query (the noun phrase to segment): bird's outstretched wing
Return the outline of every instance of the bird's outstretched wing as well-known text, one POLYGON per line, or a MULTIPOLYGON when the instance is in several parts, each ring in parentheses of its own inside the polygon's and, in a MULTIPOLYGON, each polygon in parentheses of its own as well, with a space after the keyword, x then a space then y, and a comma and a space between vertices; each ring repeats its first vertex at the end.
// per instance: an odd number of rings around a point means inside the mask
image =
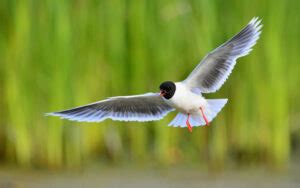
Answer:
POLYGON ((164 102, 158 93, 148 93, 141 95, 125 96, 113 97, 106 100, 101 101, 83 106, 67 110, 56 112, 51 113, 47 113, 46 115, 59 116, 62 118, 76 121, 89 122, 99 122, 109 118, 113 120, 124 121, 152 121, 161 119, 168 113, 174 109, 164 102))
POLYGON ((208 54, 206 56, 197 66, 187 78, 183 81, 189 88, 193 89, 197 89, 203 93, 209 93, 217 91, 223 84, 226 80, 230 74, 236 63, 236 59, 243 56, 247 55, 252 49, 251 49, 259 38, 261 31, 262 25, 259 23, 262 21, 257 18, 253 18, 241 31, 232 38, 208 54))

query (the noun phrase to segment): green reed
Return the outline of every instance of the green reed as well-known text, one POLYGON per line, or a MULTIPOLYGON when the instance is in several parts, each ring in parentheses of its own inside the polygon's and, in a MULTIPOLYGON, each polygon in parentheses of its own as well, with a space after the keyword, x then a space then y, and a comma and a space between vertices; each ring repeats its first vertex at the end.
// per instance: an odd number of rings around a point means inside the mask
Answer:
POLYGON ((297 19, 300 3, 296 1, 270 0, 241 1, 201 0, 182 1, 176 0, 158 1, 121 0, 103 1, 69 1, 1 0, 0 5, 0 81, 0 110, 1 114, 0 127, 0 157, 4 162, 15 163, 21 166, 40 166, 48 168, 73 167, 83 166, 90 162, 133 163, 143 164, 154 163, 168 165, 185 163, 208 164, 215 169, 223 168, 230 161, 237 163, 266 163, 273 167, 285 167, 291 155, 290 138, 295 126, 299 91, 297 84, 299 72, 297 54, 299 50, 299 35, 300 25, 297 19), (156 92, 160 83, 166 80, 180 81, 186 77, 204 55, 219 45, 237 32, 254 16, 262 17, 264 26, 261 38, 250 55, 241 59, 227 82, 218 93, 205 95, 209 98, 229 98, 229 102, 214 121, 210 127, 194 128, 191 135, 185 129, 167 127, 168 122, 174 117, 174 112, 159 122, 141 123, 132 123, 114 122, 110 120, 100 123, 81 123, 71 122, 52 117, 44 117, 42 113, 69 108, 103 99, 110 96, 145 93, 149 91, 156 92))

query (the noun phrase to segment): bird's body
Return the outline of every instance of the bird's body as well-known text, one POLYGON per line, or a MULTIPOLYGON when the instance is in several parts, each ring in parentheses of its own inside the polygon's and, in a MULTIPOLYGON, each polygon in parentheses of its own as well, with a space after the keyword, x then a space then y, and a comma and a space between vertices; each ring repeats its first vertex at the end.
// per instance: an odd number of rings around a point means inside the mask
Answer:
POLYGON ((176 127, 188 127, 191 132, 193 127, 198 126, 208 125, 224 106, 227 102, 227 99, 205 99, 201 93, 209 93, 216 92, 224 83, 232 71, 238 58, 247 55, 252 49, 259 37, 261 32, 260 30, 262 26, 259 19, 254 17, 240 32, 223 44, 211 52, 206 55, 185 80, 180 82, 166 81, 160 85, 160 93, 150 93, 139 95, 114 97, 94 103, 79 107, 57 112, 49 113, 47 115, 59 116, 70 120, 92 122, 99 122, 109 118, 113 120, 124 121, 152 121, 162 119, 165 115, 174 110, 178 111, 177 115, 169 125, 176 127))
POLYGON ((199 108, 201 107, 206 108, 207 101, 205 99, 201 94, 197 94, 193 92, 188 88, 187 89, 186 85, 180 82, 177 82, 175 83, 176 87, 176 91, 172 98, 168 99, 163 98, 165 102, 178 111, 182 113, 188 114, 198 114, 200 113, 199 108))

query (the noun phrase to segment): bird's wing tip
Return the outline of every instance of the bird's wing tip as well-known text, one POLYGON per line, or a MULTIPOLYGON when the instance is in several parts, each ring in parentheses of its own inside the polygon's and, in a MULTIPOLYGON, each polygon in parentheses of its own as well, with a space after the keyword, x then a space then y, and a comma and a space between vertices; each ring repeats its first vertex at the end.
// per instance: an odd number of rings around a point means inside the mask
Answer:
POLYGON ((44 113, 44 116, 60 116, 58 113, 54 112, 47 112, 49 113, 44 113))
POLYGON ((249 21, 249 25, 251 25, 258 29, 259 31, 263 25, 261 24, 262 20, 261 18, 257 16, 257 17, 252 18, 250 22, 249 21))

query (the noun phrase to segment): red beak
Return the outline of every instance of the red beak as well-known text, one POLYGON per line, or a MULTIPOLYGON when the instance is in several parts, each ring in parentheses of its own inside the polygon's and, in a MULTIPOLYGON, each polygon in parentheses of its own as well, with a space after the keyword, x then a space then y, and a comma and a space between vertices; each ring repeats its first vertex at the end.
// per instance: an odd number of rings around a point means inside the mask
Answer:
POLYGON ((165 91, 161 90, 160 91, 160 96, 164 96, 165 95, 165 91))

